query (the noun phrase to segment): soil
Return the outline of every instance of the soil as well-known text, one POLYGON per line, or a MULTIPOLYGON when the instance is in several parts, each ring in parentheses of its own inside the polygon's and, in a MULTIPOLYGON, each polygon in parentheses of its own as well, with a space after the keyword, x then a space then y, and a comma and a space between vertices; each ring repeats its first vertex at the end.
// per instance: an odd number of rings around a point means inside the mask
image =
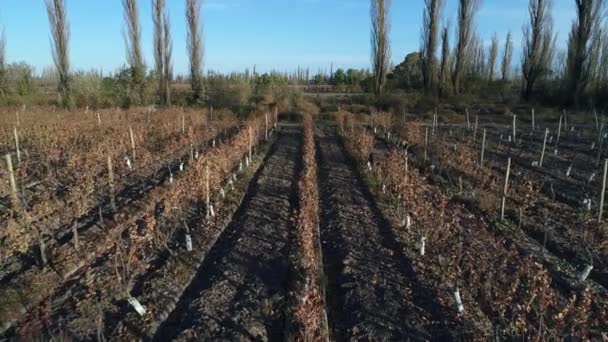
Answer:
POLYGON ((179 301, 176 308, 161 326, 154 339, 159 341, 174 340, 280 340, 285 333, 290 270, 288 258, 294 246, 292 215, 296 204, 297 177, 301 167, 301 132, 297 127, 285 130, 276 150, 268 159, 255 182, 250 187, 243 203, 232 221, 204 261, 193 280, 179 301))
POLYGON ((327 278, 327 308, 331 338, 338 341, 351 340, 422 340, 445 335, 445 322, 437 316, 441 306, 435 301, 433 293, 421 286, 412 267, 412 261, 404 255, 402 248, 397 242, 388 221, 381 214, 356 168, 337 135, 336 128, 323 124, 316 128, 317 155, 319 168, 319 180, 321 216, 321 235, 324 267, 327 278))

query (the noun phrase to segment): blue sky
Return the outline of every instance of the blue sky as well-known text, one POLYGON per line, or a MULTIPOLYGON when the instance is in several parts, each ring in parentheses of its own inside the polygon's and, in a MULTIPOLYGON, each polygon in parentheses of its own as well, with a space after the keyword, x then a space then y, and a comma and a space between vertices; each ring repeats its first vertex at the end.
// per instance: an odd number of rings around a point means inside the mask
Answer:
MULTIPOLYGON (((205 43, 205 68, 223 72, 240 71, 255 64, 259 70, 292 70, 299 66, 309 66, 312 71, 328 67, 333 62, 336 67, 369 68, 369 0, 203 0, 203 19, 205 43)), ((112 71, 124 64, 123 20, 121 0, 67 0, 71 30, 71 62, 75 69, 89 69, 94 68, 112 71)), ((34 65, 38 73, 44 67, 52 64, 47 16, 43 0, 0 0, 0 24, 5 28, 7 40, 7 57, 10 62, 22 60, 34 65)), ((476 23, 478 33, 487 42, 495 31, 502 41, 510 29, 513 33, 516 47, 520 46, 522 25, 527 18, 527 0, 483 0, 476 23)), ((418 50, 423 0, 393 0, 391 38, 393 60, 398 64, 407 53, 418 50)), ((186 73, 188 64, 185 45, 184 0, 167 0, 170 12, 174 45, 174 68, 177 73, 186 73)), ((575 12, 572 0, 555 0, 553 12, 559 47, 563 47, 575 12)), ((150 0, 139 0, 146 64, 153 65, 151 42, 152 36, 150 0)), ((457 0, 446 0, 444 17, 454 23, 457 0)), ((519 61, 519 56, 514 56, 514 61, 519 61)))

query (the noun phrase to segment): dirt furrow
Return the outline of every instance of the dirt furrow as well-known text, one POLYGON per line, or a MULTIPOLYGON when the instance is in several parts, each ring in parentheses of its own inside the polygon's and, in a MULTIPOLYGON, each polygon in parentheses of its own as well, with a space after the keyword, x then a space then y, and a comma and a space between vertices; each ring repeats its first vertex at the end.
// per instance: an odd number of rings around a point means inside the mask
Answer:
POLYGON ((387 220, 381 214, 336 133, 335 129, 324 125, 316 128, 317 154, 320 178, 319 185, 321 200, 321 235, 325 273, 327 277, 327 307, 331 337, 335 340, 372 339, 377 340, 417 340, 440 336, 445 327, 440 317, 441 305, 435 301, 436 296, 418 282, 410 259, 405 256, 402 247, 398 243, 387 220))
POLYGON ((293 224, 291 219, 294 207, 297 203, 296 193, 297 179, 301 162, 301 134, 298 128, 283 130, 284 137, 261 171, 257 180, 250 187, 243 203, 229 226, 208 255, 174 310, 160 327, 155 336, 155 340, 206 340, 215 339, 238 340, 280 340, 285 332, 285 312, 290 268, 288 258, 293 249, 293 224))

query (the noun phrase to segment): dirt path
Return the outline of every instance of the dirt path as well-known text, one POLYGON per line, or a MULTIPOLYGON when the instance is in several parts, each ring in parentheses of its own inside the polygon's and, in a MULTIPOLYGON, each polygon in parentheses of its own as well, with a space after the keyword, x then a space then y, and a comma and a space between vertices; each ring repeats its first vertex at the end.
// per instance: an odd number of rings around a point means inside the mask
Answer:
POLYGON ((278 146, 250 187, 243 203, 234 218, 203 263, 194 279, 178 303, 176 309, 161 326, 154 339, 161 341, 172 340, 281 340, 285 330, 285 310, 290 269, 288 259, 292 246, 292 236, 294 229, 291 218, 296 202, 296 183, 301 161, 301 134, 298 128, 283 130, 278 146))
POLYGON ((328 278, 327 291, 328 316, 332 339, 340 341, 364 339, 383 340, 419 340, 442 335, 443 323, 435 323, 440 321, 439 312, 441 305, 434 300, 435 296, 418 282, 410 260, 403 254, 403 247, 399 245, 388 222, 384 219, 339 139, 334 128, 324 125, 316 128, 317 152, 320 179, 319 184, 321 200, 321 235, 325 272, 328 278))

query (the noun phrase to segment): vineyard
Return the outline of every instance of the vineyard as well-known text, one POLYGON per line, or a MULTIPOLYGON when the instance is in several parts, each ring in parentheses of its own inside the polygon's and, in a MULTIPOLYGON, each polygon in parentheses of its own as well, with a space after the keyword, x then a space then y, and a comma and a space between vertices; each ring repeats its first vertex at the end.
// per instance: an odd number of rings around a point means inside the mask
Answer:
POLYGON ((402 119, 389 113, 354 114, 341 110, 315 115, 317 107, 307 103, 305 113, 282 113, 274 106, 239 117, 227 110, 140 109, 69 112, 38 108, 1 112, 0 151, 5 156, 0 193, 0 339, 151 340, 481 340, 498 339, 553 340, 600 340, 608 338, 608 236, 603 208, 607 135, 603 126, 568 120, 567 115, 541 122, 526 118, 463 115, 460 122, 449 122, 440 112, 427 122, 402 119))

